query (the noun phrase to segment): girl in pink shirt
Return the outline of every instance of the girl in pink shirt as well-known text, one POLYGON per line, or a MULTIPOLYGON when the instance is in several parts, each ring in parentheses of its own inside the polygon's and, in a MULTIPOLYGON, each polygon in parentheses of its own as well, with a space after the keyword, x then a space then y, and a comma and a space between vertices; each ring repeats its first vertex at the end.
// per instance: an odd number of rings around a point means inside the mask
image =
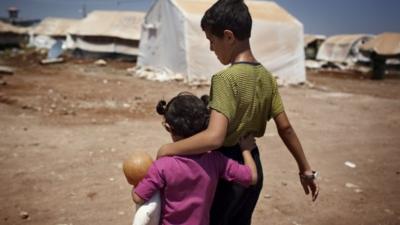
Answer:
MULTIPOLYGON (((257 183, 257 171, 256 166, 251 154, 251 149, 255 148, 255 142, 253 137, 242 138, 241 145, 244 161, 244 165, 226 157, 221 153, 217 151, 211 151, 203 154, 184 156, 171 156, 163 157, 155 161, 148 171, 146 176, 134 189, 132 193, 134 201, 139 204, 148 200, 158 191, 160 191, 161 199, 161 212, 160 225, 208 225, 210 208, 213 200, 218 181, 221 177, 229 181, 234 181, 244 186, 248 186, 257 183)), ((207 107, 206 97, 201 99, 187 92, 178 95, 168 102, 160 101, 157 106, 157 112, 164 116, 163 125, 170 134, 174 142, 191 136, 207 128, 209 116, 209 111, 207 107)))

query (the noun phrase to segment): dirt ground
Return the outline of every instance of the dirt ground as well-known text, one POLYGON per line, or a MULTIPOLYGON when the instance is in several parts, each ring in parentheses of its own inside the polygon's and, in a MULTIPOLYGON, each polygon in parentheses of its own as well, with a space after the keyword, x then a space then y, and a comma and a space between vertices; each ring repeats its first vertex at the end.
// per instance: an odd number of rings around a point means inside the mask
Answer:
MULTIPOLYGON (((116 61, 110 62, 104 67, 95 66, 92 60, 76 60, 68 59, 66 63, 43 66, 39 65, 34 55, 0 58, 0 64, 16 67, 15 75, 3 77, 0 92, 0 224, 15 225, 21 224, 46 225, 130 224, 135 209, 130 198, 130 188, 122 174, 121 163, 130 152, 141 150, 147 151, 154 156, 161 145, 171 141, 168 135, 161 126, 161 119, 154 111, 155 103, 162 98, 168 99, 181 91, 189 91, 199 94, 208 93, 209 87, 191 87, 179 82, 154 82, 127 76, 125 69, 133 65, 129 63, 116 61)), ((253 217, 253 225, 342 225, 347 224, 364 225, 395 225, 400 223, 400 76, 391 76, 381 81, 368 80, 368 75, 308 72, 309 85, 284 87, 280 88, 286 111, 300 139, 310 162, 320 173, 319 181, 321 190, 318 200, 312 204, 310 196, 305 195, 299 183, 296 164, 278 136, 273 122, 269 123, 265 136, 256 140, 261 149, 265 177, 263 190, 253 217)))

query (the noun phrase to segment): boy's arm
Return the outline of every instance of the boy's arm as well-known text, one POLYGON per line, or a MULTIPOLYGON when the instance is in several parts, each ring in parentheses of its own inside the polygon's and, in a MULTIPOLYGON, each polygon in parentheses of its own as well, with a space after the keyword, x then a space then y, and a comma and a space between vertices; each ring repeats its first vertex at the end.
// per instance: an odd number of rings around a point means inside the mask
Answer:
POLYGON ((251 154, 251 152, 256 146, 254 137, 251 135, 249 135, 249 136, 245 138, 241 138, 239 143, 242 151, 242 155, 244 159, 244 164, 248 166, 250 168, 251 172, 251 185, 252 185, 256 184, 258 180, 258 176, 257 169, 255 162, 251 154))
POLYGON ((162 146, 158 151, 157 158, 164 156, 171 155, 189 155, 203 153, 212 150, 214 150, 222 146, 227 132, 228 123, 228 119, 221 113, 215 110, 211 110, 210 120, 207 129, 188 138, 186 138, 176 142, 167 144, 162 146))
MULTIPOLYGON (((278 132, 281 138, 296 161, 299 167, 300 175, 311 176, 314 174, 306 158, 300 142, 293 128, 290 123, 288 118, 285 112, 281 112, 274 118, 277 128, 278 132)), ((317 198, 319 190, 318 184, 316 183, 315 179, 301 179, 302 185, 306 194, 312 193, 313 201, 317 198)))

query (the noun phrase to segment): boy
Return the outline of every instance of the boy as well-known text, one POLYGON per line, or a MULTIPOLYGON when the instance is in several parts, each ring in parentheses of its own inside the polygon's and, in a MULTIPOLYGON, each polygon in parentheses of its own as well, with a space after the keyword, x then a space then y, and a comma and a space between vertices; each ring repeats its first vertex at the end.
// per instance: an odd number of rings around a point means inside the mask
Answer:
MULTIPOLYGON (((250 134, 256 137, 260 137, 264 135, 267 121, 273 118, 281 138, 298 164, 300 180, 306 194, 312 193, 312 201, 316 200, 319 190, 316 180, 316 172, 312 170, 306 158, 299 140, 287 117, 280 97, 275 79, 255 58, 252 53, 249 42, 251 32, 252 20, 247 7, 242 0, 219 0, 210 8, 206 12, 201 21, 201 26, 210 42, 210 50, 214 52, 219 60, 224 65, 232 64, 227 68, 212 76, 209 106, 211 110, 210 121, 207 129, 189 138, 162 146, 159 150, 158 157, 169 155, 188 155, 201 153, 212 149, 216 149, 225 155, 240 162, 243 160, 239 153, 238 141, 240 137, 250 134)), ((254 148, 252 154, 257 166, 258 176, 258 181, 256 185, 249 188, 243 188, 229 182, 220 182, 215 196, 211 213, 210 225, 251 225, 251 217, 259 196, 263 182, 262 166, 259 156, 258 148, 254 148)))

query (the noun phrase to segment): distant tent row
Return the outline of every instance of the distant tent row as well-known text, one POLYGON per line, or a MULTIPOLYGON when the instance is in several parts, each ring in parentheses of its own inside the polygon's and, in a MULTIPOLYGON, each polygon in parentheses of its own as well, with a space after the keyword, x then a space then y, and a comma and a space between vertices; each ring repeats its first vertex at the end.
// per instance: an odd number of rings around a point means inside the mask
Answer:
POLYGON ((143 23, 144 13, 136 12, 102 11, 94 11, 85 18, 81 20, 60 18, 46 18, 42 21, 30 31, 30 45, 39 48, 44 48, 49 49, 58 41, 63 41, 63 49, 76 50, 83 54, 97 54, 101 56, 113 54, 117 54, 135 56, 138 54, 138 49, 141 25, 143 23))
MULTIPOLYGON (((215 1, 211 0, 159 0, 154 2, 147 13, 127 11, 93 11, 86 18, 79 20, 59 18, 47 18, 35 27, 30 29, 19 28, 5 23, 0 23, 0 45, 22 43, 30 33, 29 45, 48 49, 56 47, 70 50, 79 55, 93 55, 97 57, 108 57, 116 55, 126 56, 132 59, 137 59, 136 73, 143 76, 161 80, 173 79, 178 75, 190 83, 209 82, 212 75, 224 68, 213 53, 209 49, 209 43, 200 27, 200 21, 204 13, 215 1)), ((278 78, 278 82, 286 84, 300 83, 305 81, 305 64, 309 67, 311 61, 304 58, 312 60, 313 67, 318 68, 324 63, 330 63, 347 66, 361 62, 368 63, 371 58, 384 58, 384 62, 400 62, 400 38, 398 33, 387 33, 376 36, 364 34, 336 35, 328 38, 322 35, 303 35, 303 24, 274 2, 266 1, 246 1, 253 19, 253 27, 250 41, 256 58, 272 72, 278 78)))
POLYGON ((107 54, 119 54, 131 56, 137 56, 141 29, 141 27, 143 20, 145 14, 140 12, 112 11, 94 11, 68 30, 67 47, 69 49, 77 49, 92 53, 107 54))
POLYGON ((325 61, 340 63, 368 62, 370 56, 367 52, 374 53, 391 58, 396 58, 400 53, 400 33, 383 33, 379 35, 355 34, 336 35, 326 38, 321 35, 304 35, 304 47, 306 50, 306 59, 315 59, 325 61), (312 53, 317 52, 317 54, 307 54, 307 48, 312 48, 316 46, 312 53))
POLYGON ((362 52, 370 57, 372 61, 373 76, 371 77, 374 79, 383 79, 386 70, 389 66, 393 66, 395 70, 400 70, 400 33, 384 33, 377 36, 373 39, 364 44, 361 48, 362 52))
POLYGON ((353 34, 345 35, 335 35, 328 38, 327 39, 320 35, 305 35, 304 42, 304 46, 306 50, 306 59, 314 59, 335 62, 343 62, 368 61, 369 56, 368 53, 374 52, 377 54, 390 58, 397 58, 400 54, 400 33, 383 33, 378 35, 353 34), (316 42, 320 42, 319 47, 312 50, 317 52, 313 58, 313 54, 307 54, 307 48, 312 48, 316 42))
POLYGON ((377 35, 356 34, 344 35, 337 35, 324 39, 317 35, 305 35, 304 44, 306 55, 306 67, 310 69, 318 69, 322 67, 332 67, 346 70, 347 69, 354 69, 366 72, 372 68, 373 75, 372 79, 382 79, 385 73, 386 69, 392 67, 396 70, 400 70, 400 33, 384 33, 377 35), (316 56, 307 53, 311 51, 312 48, 312 53, 317 52, 316 56), (318 40, 319 44, 315 44, 318 40))
MULTIPOLYGON (((207 0, 198 1, 176 0, 160 0, 155 2, 148 12, 145 18, 140 43, 140 52, 137 63, 142 68, 152 68, 156 71, 167 71, 182 74, 189 83, 209 81, 211 76, 223 68, 213 52, 209 50, 209 43, 200 27, 200 21, 204 13, 215 1, 207 0)), ((295 18, 274 2, 260 1, 246 1, 253 18, 253 25, 251 43, 256 58, 276 75, 281 83, 299 83, 305 81, 304 53, 303 44, 303 25, 295 18)))
MULTIPOLYGON (((63 47, 80 54, 90 55, 94 54, 99 57, 106 57, 114 54, 137 57, 137 66, 146 70, 165 71, 166 79, 173 79, 177 73, 190 83, 203 82, 209 83, 211 75, 224 68, 214 54, 209 49, 209 43, 200 27, 200 21, 204 13, 215 1, 211 0, 190 1, 186 0, 157 0, 146 14, 142 13, 123 11, 93 11, 86 18, 79 20, 73 20, 57 18, 46 18, 35 28, 31 32, 31 45, 42 48, 58 47, 60 39, 63 43, 63 47)), ((253 18, 253 27, 251 41, 256 58, 276 75, 280 83, 299 83, 305 81, 304 51, 303 44, 303 25, 295 18, 274 2, 254 1, 246 1, 253 18)))

